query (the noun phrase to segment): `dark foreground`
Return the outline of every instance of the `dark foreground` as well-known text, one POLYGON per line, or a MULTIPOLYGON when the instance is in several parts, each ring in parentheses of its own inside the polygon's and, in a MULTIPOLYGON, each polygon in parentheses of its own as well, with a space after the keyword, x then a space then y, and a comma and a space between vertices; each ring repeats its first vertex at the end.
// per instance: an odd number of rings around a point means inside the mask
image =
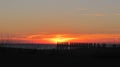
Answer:
POLYGON ((79 49, 65 50, 59 50, 55 49, 45 50, 31 49, 13 48, 9 48, 1 47, 0 50, 0 60, 2 63, 0 64, 21 64, 36 65, 40 65, 38 66, 45 65, 53 65, 57 64, 58 66, 63 65, 75 65, 73 66, 77 65, 87 67, 85 66, 90 67, 106 67, 110 66, 117 67, 115 66, 119 67, 120 65, 120 48, 83 48, 79 49))

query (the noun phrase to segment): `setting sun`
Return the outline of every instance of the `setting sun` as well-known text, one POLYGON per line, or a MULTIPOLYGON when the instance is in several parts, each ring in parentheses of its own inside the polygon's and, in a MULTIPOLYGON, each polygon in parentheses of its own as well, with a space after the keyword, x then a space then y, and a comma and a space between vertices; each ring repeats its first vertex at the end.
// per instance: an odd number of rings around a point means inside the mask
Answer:
POLYGON ((77 38, 67 37, 62 36, 64 35, 56 35, 55 37, 49 38, 45 38, 45 40, 47 40, 53 43, 57 43, 60 42, 58 43, 64 42, 68 42, 77 38))

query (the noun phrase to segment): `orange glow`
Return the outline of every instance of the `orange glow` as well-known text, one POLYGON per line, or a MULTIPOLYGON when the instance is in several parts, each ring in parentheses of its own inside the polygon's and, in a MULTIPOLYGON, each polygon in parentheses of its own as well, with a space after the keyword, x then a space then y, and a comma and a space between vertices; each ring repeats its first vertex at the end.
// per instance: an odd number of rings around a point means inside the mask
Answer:
POLYGON ((63 42, 80 42, 89 43, 93 42, 100 43, 120 43, 120 34, 35 34, 33 35, 28 35, 24 36, 16 35, 19 37, 13 37, 9 38, 3 37, 5 38, 0 38, 0 40, 3 40, 8 41, 9 39, 9 43, 11 40, 11 42, 15 42, 16 44, 16 42, 25 43, 41 43, 45 44, 43 43, 48 44, 52 44, 50 43, 55 44, 58 42, 60 43, 63 42))
POLYGON ((69 41, 73 40, 77 38, 67 37, 62 36, 64 35, 56 35, 55 37, 51 38, 46 38, 43 40, 47 40, 53 43, 57 43, 60 42, 58 43, 65 42, 71 42, 69 41))
POLYGON ((53 44, 64 42, 86 42, 84 43, 93 42, 97 42, 101 43, 104 42, 109 43, 107 42, 111 43, 109 42, 115 42, 116 39, 117 43, 119 41, 120 43, 119 38, 120 40, 120 34, 48 34, 50 35, 46 34, 34 34, 36 35, 31 35, 26 37, 25 39, 32 40, 30 41, 37 43, 35 42, 40 43, 55 43, 53 44))

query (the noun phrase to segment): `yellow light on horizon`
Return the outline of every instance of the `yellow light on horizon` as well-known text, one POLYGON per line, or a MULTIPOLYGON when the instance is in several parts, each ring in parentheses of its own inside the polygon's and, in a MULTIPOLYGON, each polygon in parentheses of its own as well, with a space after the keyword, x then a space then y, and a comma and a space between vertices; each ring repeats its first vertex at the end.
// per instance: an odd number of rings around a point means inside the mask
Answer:
POLYGON ((45 38, 45 40, 47 40, 53 43, 57 43, 68 42, 77 38, 65 37, 62 35, 56 35, 55 37, 51 38, 45 38))

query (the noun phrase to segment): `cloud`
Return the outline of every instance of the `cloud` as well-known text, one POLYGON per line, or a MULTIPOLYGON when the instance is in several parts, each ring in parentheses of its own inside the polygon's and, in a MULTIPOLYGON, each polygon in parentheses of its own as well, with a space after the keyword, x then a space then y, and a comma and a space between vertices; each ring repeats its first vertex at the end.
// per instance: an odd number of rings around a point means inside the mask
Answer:
POLYGON ((97 17, 101 16, 105 16, 105 14, 97 13, 95 14, 81 14, 79 15, 86 16, 99 16, 97 17))
POLYGON ((84 8, 76 8, 76 10, 85 11, 89 10, 90 9, 84 8))
POLYGON ((120 13, 117 13, 113 15, 120 16, 120 13))
MULTIPOLYGON (((53 38, 57 39, 54 37, 61 37, 66 39, 70 39, 68 38, 73 39, 75 39, 70 42, 114 42, 116 39, 116 42, 120 42, 120 34, 55 34, 43 33, 40 33, 36 34, 31 34, 27 35, 21 34, 23 35, 19 34, 18 35, 16 34, 17 37, 15 37, 9 38, 13 44, 14 43, 52 43, 47 40, 44 39, 49 39, 53 38)), ((6 40, 9 39, 7 38, 5 38, 3 39, 1 40, 5 40, 4 39, 6 40)))
POLYGON ((120 10, 120 8, 115 8, 117 9, 113 9, 116 10, 120 10))
POLYGON ((26 36, 27 39, 37 39, 48 38, 55 37, 57 35, 58 36, 69 37, 74 35, 71 34, 36 34, 32 35, 26 36))

